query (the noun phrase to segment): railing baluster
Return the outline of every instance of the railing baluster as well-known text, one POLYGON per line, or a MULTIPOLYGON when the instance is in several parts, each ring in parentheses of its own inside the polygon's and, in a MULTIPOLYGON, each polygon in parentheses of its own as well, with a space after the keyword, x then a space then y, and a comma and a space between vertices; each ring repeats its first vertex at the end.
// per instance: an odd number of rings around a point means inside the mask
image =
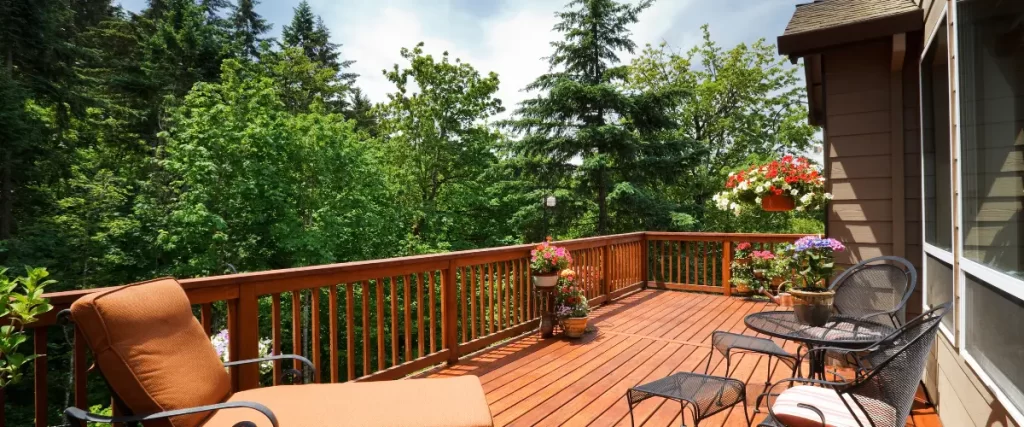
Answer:
POLYGON ((471 339, 475 339, 478 337, 477 326, 478 313, 477 308, 478 292, 476 282, 476 266, 467 266, 470 276, 469 285, 471 290, 469 298, 470 298, 470 315, 469 320, 471 332, 471 339))
POLYGON ((425 347, 424 330, 424 316, 423 293, 423 282, 421 277, 417 274, 415 274, 416 280, 413 285, 416 286, 417 300, 416 310, 417 314, 417 332, 416 336, 417 340, 417 348, 418 352, 416 356, 417 358, 423 356, 425 347))
POLYGON ((78 408, 85 409, 89 409, 87 390, 87 372, 88 368, 86 352, 87 346, 84 335, 76 326, 74 329, 73 372, 74 404, 78 408))
MULTIPOLYGON (((398 298, 397 289, 397 284, 393 279, 390 285, 390 293, 391 337, 391 345, 392 365, 399 365, 399 354, 398 347, 400 338, 399 333, 398 322, 399 316, 397 302, 398 298)), ((382 334, 383 330, 378 332, 382 334)))
POLYGON ((450 267, 439 271, 440 279, 440 289, 442 333, 442 347, 448 351, 448 356, 447 361, 450 366, 458 362, 459 354, 456 306, 457 308, 456 291, 456 279, 455 275, 457 270, 450 267))
POLYGON ((512 284, 513 298, 512 296, 513 305, 512 312, 513 324, 518 324, 522 322, 521 309, 521 301, 518 299, 522 297, 521 284, 519 277, 519 259, 511 261, 510 265, 512 269, 510 283, 512 284))
POLYGON ((355 362, 356 355, 355 350, 354 311, 355 300, 354 299, 354 283, 349 283, 344 285, 346 294, 345 304, 346 308, 346 324, 347 376, 346 380, 350 381, 354 379, 356 375, 355 362))
MULTIPOLYGON (((300 356, 304 354, 302 345, 301 316, 301 291, 296 290, 291 292, 292 298, 292 353, 300 356)), ((302 367, 301 363, 297 360, 293 360, 293 369, 299 370, 301 373, 302 367)))
POLYGON ((34 353, 39 356, 34 360, 35 420, 36 427, 47 427, 47 358, 47 327, 38 327, 33 329, 34 335, 34 353))
POLYGON ((487 303, 488 311, 487 317, 488 321, 487 335, 494 332, 495 317, 494 302, 495 299, 494 295, 493 274, 493 268, 492 270, 493 263, 487 263, 486 266, 487 271, 486 278, 488 299, 487 303))
MULTIPOLYGON (((339 315, 338 310, 337 294, 338 290, 336 286, 331 285, 328 289, 329 327, 329 342, 330 350, 329 354, 331 367, 330 372, 330 382, 335 383, 339 382, 339 373, 340 369, 339 360, 339 351, 337 338, 338 332, 338 319, 339 315)), ((351 319, 350 310, 346 314, 346 324, 351 326, 351 319)), ((347 331, 346 337, 351 338, 351 332, 347 331)), ((350 356, 346 360, 348 361, 352 360, 350 356)), ((349 373, 347 378, 351 378, 351 373, 349 373)), ((345 301, 351 301, 350 297, 345 301)), ((349 343, 348 348, 352 348, 349 343)))
MULTIPOLYGON (((383 281, 379 281, 376 285, 376 313, 377 351, 378 357, 377 366, 377 370, 384 370, 386 367, 386 358, 384 336, 384 305, 385 303, 383 290, 385 285, 383 281)), ((395 354, 392 352, 392 363, 395 364, 395 354)), ((394 284, 394 278, 392 278, 390 283, 394 284)))
POLYGON ((430 346, 430 353, 432 354, 437 351, 436 344, 436 338, 437 334, 436 327, 438 322, 437 315, 435 295, 435 273, 432 271, 428 272, 429 278, 428 282, 429 308, 428 312, 429 316, 430 346))
POLYGON ((412 360, 412 326, 411 293, 411 280, 407 277, 403 277, 403 295, 404 317, 404 354, 406 360, 412 360))
POLYGON ((320 315, 319 311, 320 295, 321 288, 313 288, 311 291, 311 350, 311 361, 316 369, 316 374, 313 379, 313 383, 319 383, 322 371, 320 360, 321 351, 320 342, 320 315))
MULTIPOLYGON (((363 348, 363 376, 369 375, 372 371, 370 353, 371 355, 370 330, 370 318, 369 293, 370 279, 365 282, 357 282, 360 286, 362 298, 362 326, 363 348)), ((378 285, 381 283, 382 279, 377 280, 378 285)))
POLYGON ((470 322, 470 318, 467 311, 466 290, 466 278, 465 276, 466 272, 465 268, 461 268, 454 270, 458 273, 459 281, 459 291, 460 293, 459 302, 461 306, 461 332, 462 342, 468 341, 468 322, 470 322))
MULTIPOLYGON (((271 352, 276 355, 282 354, 281 349, 282 336, 281 331, 282 322, 281 313, 281 301, 280 294, 275 293, 271 296, 272 300, 271 322, 272 336, 272 345, 271 352)), ((278 385, 282 374, 282 368, 280 359, 273 362, 273 385, 278 385)))
POLYGON ((212 312, 210 303, 200 304, 201 324, 204 332, 207 336, 212 335, 212 312))

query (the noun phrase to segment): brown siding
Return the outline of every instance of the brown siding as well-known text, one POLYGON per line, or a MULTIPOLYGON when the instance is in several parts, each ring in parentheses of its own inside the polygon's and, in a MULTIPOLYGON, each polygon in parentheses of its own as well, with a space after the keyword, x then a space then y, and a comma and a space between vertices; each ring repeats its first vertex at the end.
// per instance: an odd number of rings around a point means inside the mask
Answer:
POLYGON ((870 257, 893 254, 893 176, 891 130, 890 67, 892 43, 890 39, 879 39, 873 41, 836 48, 823 54, 825 81, 826 144, 828 148, 826 167, 834 200, 830 205, 828 215, 828 234, 846 243, 849 250, 837 257, 837 262, 847 266, 870 257))

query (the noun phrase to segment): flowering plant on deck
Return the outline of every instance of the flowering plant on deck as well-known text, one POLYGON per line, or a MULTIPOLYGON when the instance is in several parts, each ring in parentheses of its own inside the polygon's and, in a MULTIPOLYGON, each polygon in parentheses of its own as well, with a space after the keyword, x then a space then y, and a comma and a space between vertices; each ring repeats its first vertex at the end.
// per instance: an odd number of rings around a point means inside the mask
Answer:
POLYGON ((549 236, 546 241, 540 244, 531 251, 531 257, 530 264, 531 270, 534 275, 546 275, 556 273, 568 267, 572 261, 572 257, 568 250, 563 247, 558 247, 551 244, 551 239, 549 236))
POLYGON ((735 252, 735 258, 740 259, 749 258, 751 253, 752 247, 751 242, 742 242, 736 245, 735 252))
POLYGON ((793 288, 811 291, 822 291, 826 290, 835 271, 834 260, 834 253, 844 251, 846 247, 839 241, 832 238, 824 238, 816 236, 805 236, 796 241, 793 247, 795 264, 802 283, 797 283, 793 288))
POLYGON ((754 251, 751 253, 752 265, 755 270, 766 270, 770 268, 776 256, 771 251, 763 250, 760 251, 754 251))
POLYGON ((740 215, 744 209, 754 206, 760 206, 764 197, 771 196, 786 196, 793 197, 796 211, 820 209, 832 196, 824 191, 824 178, 818 168, 810 163, 806 158, 787 155, 779 159, 766 164, 752 166, 746 170, 730 173, 725 184, 726 190, 713 196, 713 200, 719 209, 732 211, 735 215, 740 215))
POLYGON ((560 318, 571 318, 586 317, 589 312, 589 304, 583 288, 576 280, 576 273, 570 269, 560 271, 558 284, 556 288, 555 301, 556 306, 555 313, 560 318))

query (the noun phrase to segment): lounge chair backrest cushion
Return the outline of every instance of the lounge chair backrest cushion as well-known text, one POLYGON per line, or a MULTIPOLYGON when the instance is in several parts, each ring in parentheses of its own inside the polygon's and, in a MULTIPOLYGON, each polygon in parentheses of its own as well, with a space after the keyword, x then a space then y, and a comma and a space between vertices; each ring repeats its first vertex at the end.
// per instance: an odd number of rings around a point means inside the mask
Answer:
MULTIPOLYGON (((229 376, 204 330, 193 315, 187 295, 175 279, 166 278, 124 286, 90 294, 76 301, 71 308, 72 318, 84 336, 102 373, 113 391, 135 415, 225 402, 232 393, 229 376)), ((147 427, 195 427, 211 414, 181 416, 143 423, 147 427)))

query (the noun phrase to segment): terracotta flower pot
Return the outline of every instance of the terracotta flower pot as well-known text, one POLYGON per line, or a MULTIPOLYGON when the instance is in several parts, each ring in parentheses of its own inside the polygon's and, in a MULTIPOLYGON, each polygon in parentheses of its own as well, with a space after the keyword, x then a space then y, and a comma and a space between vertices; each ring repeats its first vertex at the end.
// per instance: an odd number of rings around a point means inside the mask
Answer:
POLYGON ((753 271, 754 277, 758 279, 765 279, 767 271, 763 269, 756 269, 754 270, 753 271))
POLYGON ((750 265, 751 261, 752 260, 748 257, 746 258, 741 258, 734 260, 737 264, 742 266, 746 266, 750 265))
POLYGON ((735 285, 734 289, 736 293, 743 294, 747 294, 751 292, 750 282, 738 281, 735 285))
POLYGON ((793 309, 798 321, 810 326, 824 326, 831 317, 835 291, 809 291, 793 289, 789 291, 793 296, 793 309))
POLYGON ((761 203, 763 211, 775 212, 792 211, 795 207, 795 202, 792 196, 786 195, 768 195, 763 197, 761 203))
POLYGON ((589 317, 585 317, 567 318, 563 320, 564 333, 567 337, 574 338, 581 338, 586 329, 589 317))
POLYGON ((557 283, 558 279, 558 272, 554 273, 539 275, 533 275, 532 278, 534 286, 538 288, 550 288, 554 287, 557 283))

